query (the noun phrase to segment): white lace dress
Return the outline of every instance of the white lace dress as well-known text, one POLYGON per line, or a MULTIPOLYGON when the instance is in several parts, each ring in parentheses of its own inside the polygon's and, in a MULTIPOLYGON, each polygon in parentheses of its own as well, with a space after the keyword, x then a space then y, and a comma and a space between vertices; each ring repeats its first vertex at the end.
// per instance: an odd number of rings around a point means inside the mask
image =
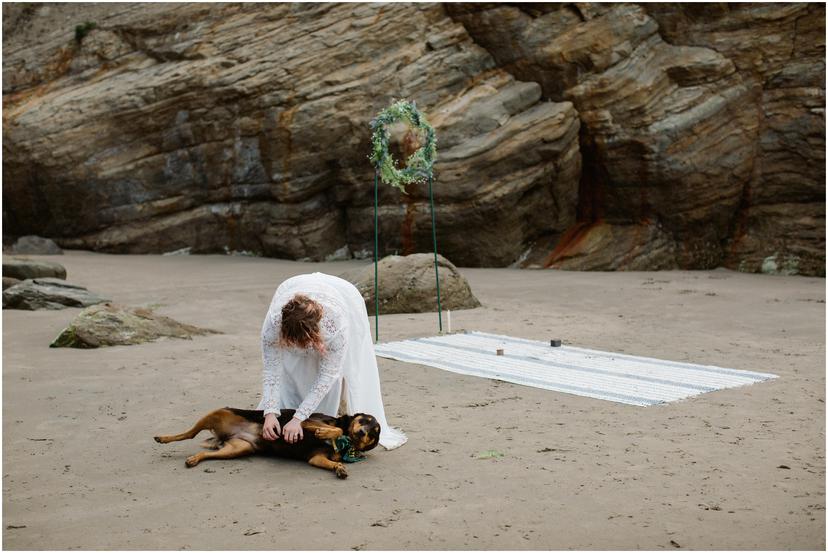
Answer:
POLYGON ((277 288, 262 326, 263 378, 263 395, 258 407, 266 413, 279 413, 282 408, 296 409, 296 418, 304 420, 315 411, 337 417, 341 398, 349 415, 360 412, 374 415, 381 425, 380 444, 387 449, 393 449, 404 444, 408 440, 403 432, 388 425, 382 401, 378 370, 365 303, 359 292, 349 281, 319 272, 311 274, 299 275, 286 280, 277 288), (278 346, 282 307, 299 292, 318 302, 324 308, 320 324, 326 349, 325 355, 319 355, 314 349, 286 348, 278 346))

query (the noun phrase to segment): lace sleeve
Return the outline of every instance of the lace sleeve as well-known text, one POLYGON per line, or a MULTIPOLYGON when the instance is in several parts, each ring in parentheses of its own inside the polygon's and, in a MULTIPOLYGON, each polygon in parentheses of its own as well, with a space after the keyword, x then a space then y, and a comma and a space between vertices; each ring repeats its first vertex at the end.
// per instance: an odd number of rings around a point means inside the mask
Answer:
POLYGON ((277 347, 277 342, 281 324, 281 310, 276 310, 272 314, 270 310, 265 318, 262 329, 263 386, 263 406, 264 414, 274 413, 279 417, 280 411, 278 407, 279 399, 279 391, 282 369, 281 349, 277 347))
POLYGON ((333 312, 325 315, 322 320, 323 332, 328 336, 325 341, 326 353, 320 358, 319 374, 316 381, 310 391, 296 411, 294 417, 300 420, 305 420, 311 415, 343 373, 343 362, 346 346, 346 331, 344 319, 341 313, 333 312))

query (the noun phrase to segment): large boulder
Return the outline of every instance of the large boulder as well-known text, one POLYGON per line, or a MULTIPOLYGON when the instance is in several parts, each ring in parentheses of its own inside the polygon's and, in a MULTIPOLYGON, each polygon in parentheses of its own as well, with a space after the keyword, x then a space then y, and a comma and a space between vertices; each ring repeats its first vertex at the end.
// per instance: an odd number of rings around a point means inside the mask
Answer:
MULTIPOLYGON (((437 295, 434 259, 433 254, 420 253, 403 256, 392 255, 381 259, 378 264, 379 304, 380 314, 404 313, 417 313, 437 311, 437 295)), ((469 284, 453 264, 441 255, 437 255, 440 284, 440 303, 443 310, 472 309, 482 305, 472 293, 469 284)), ((375 314, 374 275, 374 264, 357 271, 346 274, 342 277, 353 283, 364 297, 369 315, 375 314)))
POLYGON ((12 246, 10 251, 15 254, 34 255, 63 255, 63 250, 53 241, 49 239, 33 235, 20 237, 12 246))
POLYGON ((69 307, 86 307, 105 302, 109 300, 89 292, 86 288, 70 284, 63 280, 52 278, 42 278, 25 280, 4 290, 3 294, 2 305, 4 309, 36 310, 41 309, 63 309, 69 307))
POLYGON ((26 258, 6 258, 4 255, 2 266, 2 276, 21 280, 43 278, 51 278, 66 279, 66 270, 61 264, 54 262, 42 260, 34 260, 26 258))
MULTIPOLYGON (((4 91, 3 221, 6 232, 48 234, 64 247, 128 253, 162 253, 190 247, 192 252, 248 251, 274 257, 321 260, 345 247, 358 255, 373 248, 373 170, 366 158, 370 150, 370 120, 394 98, 413 99, 438 130, 438 162, 434 191, 444 253, 465 265, 508 265, 541 233, 561 232, 573 222, 580 171, 577 114, 570 102, 545 103, 537 83, 521 82, 494 66, 494 61, 439 4, 290 4, 136 4, 120 6, 37 4, 4 10, 4 91), (93 21, 97 25, 78 41, 66 21, 93 21), (474 220, 480 232, 462 232, 474 220)), ((410 186, 406 196, 386 185, 381 186, 381 253, 429 251, 430 215, 426 185, 410 186)))
POLYGON ((133 345, 155 340, 162 337, 170 337, 182 339, 190 339, 195 336, 219 333, 216 331, 197 327, 179 322, 167 317, 154 314, 151 310, 144 308, 136 308, 109 303, 105 303, 86 308, 68 325, 49 346, 54 347, 95 348, 104 346, 133 345))

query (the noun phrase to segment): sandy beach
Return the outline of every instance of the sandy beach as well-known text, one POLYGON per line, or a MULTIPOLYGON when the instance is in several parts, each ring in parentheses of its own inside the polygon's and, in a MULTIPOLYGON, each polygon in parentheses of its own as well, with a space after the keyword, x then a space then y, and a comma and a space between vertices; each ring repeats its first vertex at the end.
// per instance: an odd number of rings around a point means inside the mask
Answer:
MULTIPOLYGON (((80 311, 3 311, 3 548, 8 549, 676 549, 825 549, 825 279, 735 273, 729 270, 597 273, 500 269, 461 269, 483 307, 452 313, 452 327, 538 339, 560 338, 569 345, 777 374, 780 378, 752 386, 713 392, 679 402, 643 408, 454 374, 429 367, 378 359, 388 420, 408 433, 409 443, 395 451, 374 450, 368 461, 350 466, 347 481, 298 462, 260 457, 206 462, 189 470, 183 460, 200 449, 197 440, 161 445, 152 436, 185 430, 202 414, 220 406, 256 407, 261 383, 260 327, 272 294, 282 279, 314 270, 339 275, 371 261, 308 263, 239 256, 130 256, 68 251, 64 256, 42 256, 66 265, 69 281, 129 306, 149 306, 180 321, 221 331, 213 336, 93 350, 51 349, 47 345, 80 311), (502 458, 478 458, 487 449, 503 452, 502 458)), ((438 333, 436 313, 380 316, 380 342, 438 333)))

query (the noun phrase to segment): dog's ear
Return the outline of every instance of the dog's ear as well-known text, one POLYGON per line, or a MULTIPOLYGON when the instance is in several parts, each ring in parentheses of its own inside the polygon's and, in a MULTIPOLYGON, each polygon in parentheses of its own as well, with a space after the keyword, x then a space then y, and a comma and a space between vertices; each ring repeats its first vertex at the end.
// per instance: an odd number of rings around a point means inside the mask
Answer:
POLYGON ((360 414, 364 419, 365 420, 365 424, 369 424, 371 427, 376 426, 378 429, 380 426, 380 424, 378 420, 373 415, 367 414, 360 414))
POLYGON ((337 419, 337 427, 347 432, 349 428, 351 423, 356 415, 350 415, 344 414, 337 419))

